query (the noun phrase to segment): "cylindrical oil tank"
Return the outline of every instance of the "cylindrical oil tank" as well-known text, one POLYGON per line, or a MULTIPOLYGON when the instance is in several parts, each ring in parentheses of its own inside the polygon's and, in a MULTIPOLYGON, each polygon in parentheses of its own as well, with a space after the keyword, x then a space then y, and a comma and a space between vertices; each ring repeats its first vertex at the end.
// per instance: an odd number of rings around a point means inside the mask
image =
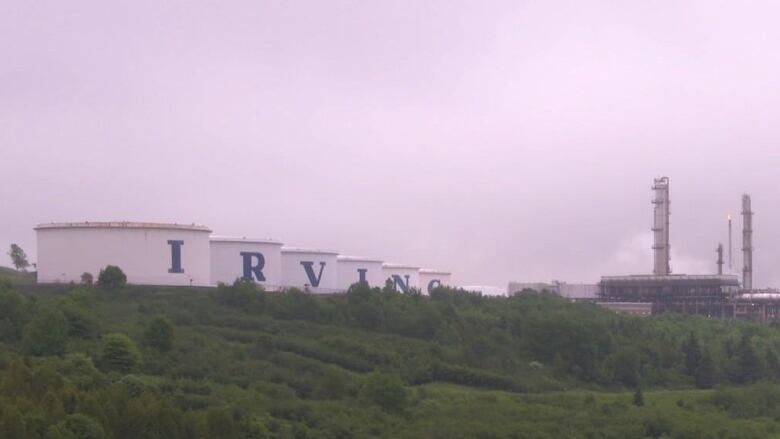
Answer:
POLYGON ((382 260, 352 256, 339 255, 338 258, 338 289, 346 291, 351 285, 364 280, 371 287, 383 287, 386 279, 383 272, 382 260))
POLYGON ((128 222, 78 222, 74 223, 50 223, 37 225, 38 282, 45 283, 70 282, 80 282, 83 273, 89 273, 97 280, 100 270, 109 265, 119 266, 127 277, 127 282, 133 284, 157 285, 210 286, 209 236, 211 231, 207 227, 194 225, 128 222))
POLYGON ((337 257, 338 253, 316 249, 310 249, 290 247, 282 247, 281 251, 282 261, 282 286, 287 287, 293 287, 314 293, 338 293, 337 276, 337 257))
POLYGON ((281 286, 281 253, 282 243, 272 239, 252 239, 216 236, 212 236, 210 240, 211 278, 211 283, 215 285, 219 283, 232 284, 237 278, 257 283, 269 290, 278 290, 281 286))
POLYGON ((384 278, 392 281, 397 292, 407 293, 414 289, 420 289, 419 278, 419 273, 420 267, 411 265, 384 263, 383 268, 384 278))
POLYGON ((434 289, 440 286, 451 286, 451 273, 446 271, 431 269, 420 269, 419 274, 419 283, 423 294, 429 294, 434 289))

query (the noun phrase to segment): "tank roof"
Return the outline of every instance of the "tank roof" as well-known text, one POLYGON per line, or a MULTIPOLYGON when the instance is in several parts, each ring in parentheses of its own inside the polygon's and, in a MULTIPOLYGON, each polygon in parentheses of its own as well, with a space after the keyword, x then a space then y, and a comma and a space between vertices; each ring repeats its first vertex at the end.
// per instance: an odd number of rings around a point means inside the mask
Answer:
POLYGON ((281 241, 269 238, 256 238, 238 237, 220 236, 216 236, 212 235, 210 239, 211 242, 219 242, 242 243, 256 243, 263 244, 284 245, 281 241))
POLYGON ((384 261, 374 258, 369 258, 357 256, 341 255, 339 255, 337 259, 340 261, 349 262, 370 262, 381 263, 384 261))
POLYGON ((338 255, 338 252, 329 251, 325 250, 311 248, 289 247, 282 247, 281 251, 284 253, 310 253, 321 254, 334 255, 338 255))
POLYGON ((420 267, 412 265, 404 264, 388 263, 384 263, 383 266, 384 268, 397 269, 413 269, 418 270, 421 268, 420 267))
POLYGON ((116 222, 55 222, 38 224, 33 230, 68 229, 90 229, 94 228, 105 229, 153 229, 182 230, 206 232, 211 232, 211 229, 205 226, 194 224, 163 223, 143 222, 120 221, 116 222))
POLYGON ((451 272, 444 270, 425 268, 421 268, 420 271, 421 274, 444 274, 449 275, 452 273, 451 272))

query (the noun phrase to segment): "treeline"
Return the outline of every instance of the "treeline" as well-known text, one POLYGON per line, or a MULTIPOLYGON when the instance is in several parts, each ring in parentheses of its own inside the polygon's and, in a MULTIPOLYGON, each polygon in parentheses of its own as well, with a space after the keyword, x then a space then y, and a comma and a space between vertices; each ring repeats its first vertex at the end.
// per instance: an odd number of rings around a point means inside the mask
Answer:
MULTIPOLYGON (((0 437, 78 438, 201 437, 291 438, 296 437, 396 437, 409 425, 425 425, 419 415, 435 407, 424 385, 443 383, 524 394, 575 388, 597 390, 707 387, 777 380, 780 330, 772 326, 674 315, 646 318, 617 314, 586 303, 575 303, 550 294, 527 294, 510 298, 494 298, 442 287, 429 296, 397 294, 391 286, 379 289, 357 284, 342 296, 315 296, 295 290, 271 294, 243 281, 213 289, 181 288, 145 288, 112 284, 24 288, 25 294, 6 282, 0 284, 0 437)), ((736 418, 741 416, 729 401, 746 396, 720 391, 718 399, 706 403, 736 418)), ((776 401, 756 402, 756 414, 776 401)))

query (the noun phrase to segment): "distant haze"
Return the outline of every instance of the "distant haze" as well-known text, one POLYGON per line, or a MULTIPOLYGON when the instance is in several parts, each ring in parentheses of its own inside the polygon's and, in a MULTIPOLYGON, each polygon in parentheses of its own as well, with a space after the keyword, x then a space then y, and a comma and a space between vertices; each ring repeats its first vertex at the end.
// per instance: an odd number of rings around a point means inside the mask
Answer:
POLYGON ((223 235, 277 238, 290 245, 307 246, 450 270, 459 284, 505 285, 508 280, 596 282, 601 274, 649 273, 651 269, 651 179, 664 175, 671 177, 671 239, 673 272, 714 273, 716 245, 726 241, 726 215, 734 214, 734 271, 741 270, 740 194, 752 193, 755 213, 755 286, 780 286, 780 93, 780 4, 776 2, 729 2, 313 1, 155 2, 80 1, 0 2, 0 243, 4 252, 16 241, 35 259, 34 224, 48 221, 124 220, 202 223, 223 235))

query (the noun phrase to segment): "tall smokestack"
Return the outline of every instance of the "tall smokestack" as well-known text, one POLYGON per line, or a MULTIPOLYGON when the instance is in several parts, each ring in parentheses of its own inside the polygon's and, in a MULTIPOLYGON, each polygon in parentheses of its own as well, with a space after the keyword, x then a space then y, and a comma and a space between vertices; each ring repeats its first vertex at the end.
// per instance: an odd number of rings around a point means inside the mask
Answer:
POLYGON ((730 213, 728 215, 728 251, 729 265, 728 263, 729 270, 729 274, 733 274, 733 268, 732 245, 732 217, 730 213))
POLYGON ((743 289, 748 290, 752 290, 752 281, 753 261, 752 254, 753 250, 752 241, 752 221, 753 213, 751 209, 751 197, 746 194, 742 196, 743 235, 743 289))
POLYGON ((724 255, 724 251, 723 244, 719 242, 717 249, 716 248, 717 257, 717 261, 716 261, 718 269, 717 272, 718 276, 723 274, 723 269, 724 261, 723 257, 724 255))
POLYGON ((654 268, 653 273, 656 275, 667 275, 671 274, 670 263, 669 224, 670 209, 669 188, 669 181, 668 177, 654 178, 654 184, 652 188, 654 192, 654 197, 652 201, 654 205, 654 221, 652 229, 654 236, 654 268))

